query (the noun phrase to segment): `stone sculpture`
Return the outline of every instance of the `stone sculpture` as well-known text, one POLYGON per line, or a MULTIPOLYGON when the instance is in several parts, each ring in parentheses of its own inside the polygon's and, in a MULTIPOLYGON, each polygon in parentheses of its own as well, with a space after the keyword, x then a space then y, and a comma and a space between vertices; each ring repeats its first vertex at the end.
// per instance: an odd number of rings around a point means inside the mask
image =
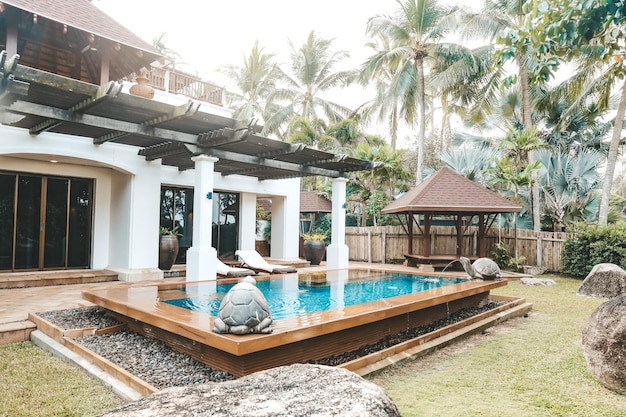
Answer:
POLYGON ((249 334, 250 333, 271 333, 271 329, 272 319, 268 304, 262 292, 257 288, 255 279, 249 276, 230 289, 222 301, 219 309, 218 316, 215 320, 213 331, 217 333, 249 334))
POLYGON ((467 274, 472 278, 479 278, 487 280, 501 280, 501 271, 497 264, 492 260, 488 258, 479 258, 472 264, 468 258, 461 256, 459 260, 467 274))

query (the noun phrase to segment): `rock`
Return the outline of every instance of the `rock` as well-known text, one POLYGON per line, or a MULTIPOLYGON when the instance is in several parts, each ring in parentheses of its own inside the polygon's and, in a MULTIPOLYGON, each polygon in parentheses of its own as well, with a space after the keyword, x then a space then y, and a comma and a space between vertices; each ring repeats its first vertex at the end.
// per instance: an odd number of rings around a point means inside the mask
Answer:
POLYGON ((204 416, 252 416, 259 417, 282 416, 340 416, 344 417, 391 416, 400 416, 398 409, 382 388, 345 369, 318 365, 296 364, 262 371, 232 381, 166 389, 137 401, 101 415, 103 417, 159 417, 172 416, 181 417, 204 416))
POLYGON ((534 286, 546 286, 555 285, 556 283, 554 280, 545 278, 530 278, 524 277, 520 279, 520 282, 525 285, 534 286))
POLYGON ((626 346, 624 342, 626 338, 626 294, 612 299, 599 306, 591 315, 583 329, 582 340, 584 354, 588 365, 594 377, 606 387, 621 394, 626 395, 626 346))
POLYGON ((579 295, 591 296, 601 298, 613 298, 626 293, 626 271, 614 264, 610 263, 601 263, 594 266, 581 285, 578 291, 579 295))

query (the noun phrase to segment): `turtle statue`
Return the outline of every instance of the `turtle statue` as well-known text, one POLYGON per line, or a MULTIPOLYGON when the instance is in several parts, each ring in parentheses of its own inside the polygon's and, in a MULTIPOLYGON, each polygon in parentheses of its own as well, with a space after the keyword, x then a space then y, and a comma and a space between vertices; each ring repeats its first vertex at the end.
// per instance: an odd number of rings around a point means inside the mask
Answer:
POLYGON ((492 259, 486 258, 480 258, 472 263, 467 257, 460 257, 459 260, 467 274, 472 278, 481 278, 487 280, 501 280, 501 272, 499 267, 492 259))
POLYGON ((217 318, 215 319, 213 332, 220 333, 246 334, 251 333, 269 333, 273 330, 269 327, 273 321, 271 315, 268 304, 262 292, 257 288, 255 279, 249 275, 229 290, 221 302, 217 318))

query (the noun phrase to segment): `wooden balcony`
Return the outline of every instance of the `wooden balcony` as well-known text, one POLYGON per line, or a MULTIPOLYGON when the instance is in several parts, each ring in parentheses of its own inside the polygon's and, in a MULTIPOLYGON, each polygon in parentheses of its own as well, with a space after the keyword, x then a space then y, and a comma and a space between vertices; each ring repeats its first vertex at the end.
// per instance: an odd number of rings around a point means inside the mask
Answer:
POLYGON ((223 88, 205 81, 195 76, 184 73, 152 66, 146 76, 150 80, 150 84, 153 88, 170 93, 183 95, 193 99, 206 102, 220 106, 223 106, 223 88))

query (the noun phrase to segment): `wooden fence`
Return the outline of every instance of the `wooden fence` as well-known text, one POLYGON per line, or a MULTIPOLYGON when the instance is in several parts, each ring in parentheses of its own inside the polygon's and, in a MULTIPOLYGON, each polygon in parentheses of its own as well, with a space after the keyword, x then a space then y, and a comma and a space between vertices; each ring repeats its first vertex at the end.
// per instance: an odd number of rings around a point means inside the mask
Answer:
MULTIPOLYGON (((561 247, 568 234, 564 233, 542 232, 538 233, 531 230, 513 229, 503 229, 491 228, 487 236, 487 256, 491 257, 496 244, 500 242, 507 244, 515 257, 525 257, 524 265, 541 265, 550 271, 557 272, 561 271, 561 247)), ((403 226, 383 226, 381 227, 346 227, 346 243, 349 248, 350 260, 378 263, 398 263, 404 261, 404 254, 408 252, 408 236, 403 226)), ((431 231, 431 254, 456 254, 456 229, 452 226, 432 226, 431 231)), ((478 228, 470 227, 465 230, 463 238, 463 255, 477 255, 478 238, 478 228)), ((422 255, 422 236, 416 233, 413 238, 413 253, 422 255)))

